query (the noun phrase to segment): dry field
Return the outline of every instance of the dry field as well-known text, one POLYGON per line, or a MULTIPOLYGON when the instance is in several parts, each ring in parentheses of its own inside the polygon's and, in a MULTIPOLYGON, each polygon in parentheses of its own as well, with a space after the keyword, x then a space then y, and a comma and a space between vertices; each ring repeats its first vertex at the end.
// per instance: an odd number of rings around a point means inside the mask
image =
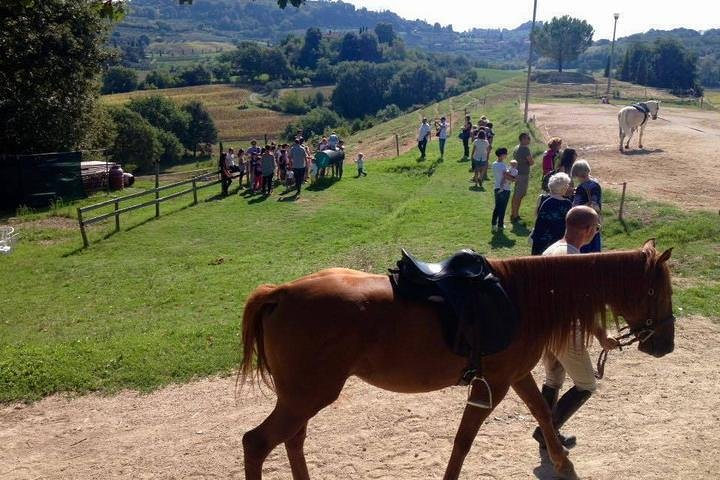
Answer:
POLYGON ((254 107, 250 101, 251 91, 229 85, 205 85, 199 86, 157 90, 148 90, 102 96, 102 102, 108 105, 118 105, 123 104, 134 98, 139 98, 156 94, 162 95, 180 104, 193 100, 201 101, 208 109, 218 129, 220 140, 224 142, 235 142, 252 138, 263 138, 264 133, 273 139, 284 130, 287 124, 293 121, 298 117, 266 109, 254 107), (239 108, 245 106, 249 108, 239 108))
POLYGON ((565 146, 577 148, 580 157, 588 160, 593 168, 593 174, 609 187, 618 189, 617 183, 627 182, 628 193, 648 199, 674 203, 685 208, 719 210, 720 206, 720 178, 714 173, 717 168, 717 147, 720 136, 720 113, 688 108, 667 107, 662 104, 658 120, 648 120, 643 141, 645 149, 638 149, 638 133, 632 138, 630 150, 624 155, 619 152, 618 126, 617 113, 622 105, 546 103, 531 105, 530 113, 535 116, 538 128, 546 138, 557 136, 562 138, 565 146))

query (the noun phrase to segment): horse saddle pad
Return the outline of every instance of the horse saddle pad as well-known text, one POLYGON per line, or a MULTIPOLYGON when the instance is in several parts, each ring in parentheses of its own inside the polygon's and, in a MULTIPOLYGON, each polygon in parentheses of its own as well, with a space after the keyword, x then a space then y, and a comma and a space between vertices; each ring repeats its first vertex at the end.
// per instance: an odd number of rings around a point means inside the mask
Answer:
POLYGON ((642 103, 636 103, 631 106, 633 107, 646 115, 650 113, 649 107, 646 104, 642 103))
POLYGON ((474 354, 486 355, 505 350, 512 341, 519 322, 515 309, 498 279, 483 256, 471 250, 465 249, 438 263, 428 263, 420 261, 403 249, 396 269, 391 269, 391 282, 397 295, 414 301, 432 302, 442 310, 444 337, 450 348, 458 355, 469 357, 474 354))

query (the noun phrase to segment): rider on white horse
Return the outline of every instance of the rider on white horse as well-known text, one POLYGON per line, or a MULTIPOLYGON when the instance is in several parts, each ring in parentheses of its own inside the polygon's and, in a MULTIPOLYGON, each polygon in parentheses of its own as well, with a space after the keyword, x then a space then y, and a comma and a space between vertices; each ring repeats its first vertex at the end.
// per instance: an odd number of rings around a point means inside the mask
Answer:
POLYGON ((640 127, 639 148, 643 149, 642 138, 647 121, 650 116, 654 121, 658 116, 660 101, 651 100, 644 102, 640 102, 633 105, 624 107, 618 114, 619 128, 620 151, 623 152, 623 142, 626 136, 628 137, 624 149, 629 148, 629 144, 632 137, 636 130, 640 127))

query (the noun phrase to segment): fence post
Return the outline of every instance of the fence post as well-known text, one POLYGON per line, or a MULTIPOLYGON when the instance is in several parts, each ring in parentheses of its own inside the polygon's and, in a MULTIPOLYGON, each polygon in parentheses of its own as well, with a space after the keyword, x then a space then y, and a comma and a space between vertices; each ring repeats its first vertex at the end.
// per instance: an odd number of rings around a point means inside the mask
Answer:
POLYGON ((620 221, 623 221, 623 215, 624 205, 626 193, 626 188, 627 182, 623 182, 622 187, 623 185, 622 192, 620 203, 619 212, 618 217, 620 221))
POLYGON ((396 157, 398 157, 400 156, 399 145, 399 139, 398 134, 395 134, 396 152, 396 157))
POLYGON ((77 212, 79 225, 82 238, 84 247, 87 248, 89 245, 86 232, 85 227, 82 216, 82 212, 81 208, 77 208, 77 212))
POLYGON ((268 137, 266 132, 264 135, 264 141, 265 141, 264 145, 268 145, 268 137))
POLYGON ((197 195, 196 178, 194 178, 192 179, 193 199, 193 205, 197 205, 198 201, 197 199, 197 195))
POLYGON ((160 215, 160 204, 159 200, 160 192, 156 190, 159 188, 159 161, 155 163, 155 196, 156 202, 155 201, 156 213, 155 215, 158 219, 160 215))
POLYGON ((120 231, 120 217, 118 213, 117 212, 119 209, 119 198, 114 201, 115 219, 115 231, 118 232, 120 231))

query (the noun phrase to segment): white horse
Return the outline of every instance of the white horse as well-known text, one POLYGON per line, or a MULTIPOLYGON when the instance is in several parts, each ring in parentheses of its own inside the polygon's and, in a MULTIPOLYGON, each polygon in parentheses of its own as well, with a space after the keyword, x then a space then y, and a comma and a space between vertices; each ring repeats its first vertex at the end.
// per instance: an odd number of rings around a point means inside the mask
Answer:
POLYGON ((651 100, 651 101, 642 102, 622 108, 618 114, 619 128, 620 153, 629 148, 630 140, 637 129, 640 128, 639 149, 643 149, 642 141, 643 133, 649 117, 655 120, 658 116, 660 101, 651 100), (623 149, 623 142, 627 135, 628 139, 623 149))

